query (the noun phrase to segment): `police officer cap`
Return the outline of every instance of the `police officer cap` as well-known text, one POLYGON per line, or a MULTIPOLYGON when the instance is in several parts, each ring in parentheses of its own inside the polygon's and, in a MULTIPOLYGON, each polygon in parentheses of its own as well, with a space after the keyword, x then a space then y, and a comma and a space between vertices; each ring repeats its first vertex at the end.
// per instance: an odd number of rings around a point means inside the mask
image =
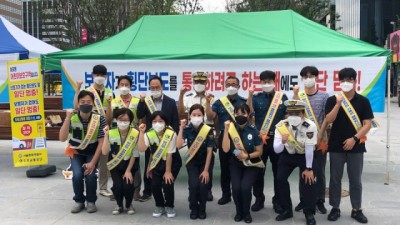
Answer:
POLYGON ((284 103, 284 104, 287 108, 287 111, 295 111, 304 110, 306 105, 303 101, 297 100, 286 100, 284 103))
POLYGON ((209 78, 209 74, 206 72, 196 72, 192 73, 192 79, 195 80, 204 80, 204 81, 208 79, 209 78))
POLYGON ((267 70, 260 73, 260 80, 267 80, 267 79, 271 80, 275 80, 275 76, 276 76, 274 72, 269 70, 267 70))

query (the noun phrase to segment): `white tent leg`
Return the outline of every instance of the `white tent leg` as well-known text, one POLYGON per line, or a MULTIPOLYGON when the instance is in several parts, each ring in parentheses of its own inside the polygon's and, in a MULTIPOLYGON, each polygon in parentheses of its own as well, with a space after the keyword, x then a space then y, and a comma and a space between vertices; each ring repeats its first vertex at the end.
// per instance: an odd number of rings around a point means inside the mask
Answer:
POLYGON ((387 121, 387 131, 386 154, 386 166, 385 183, 383 184, 388 185, 390 184, 390 182, 389 165, 390 147, 390 98, 390 85, 391 69, 388 70, 387 79, 387 121))

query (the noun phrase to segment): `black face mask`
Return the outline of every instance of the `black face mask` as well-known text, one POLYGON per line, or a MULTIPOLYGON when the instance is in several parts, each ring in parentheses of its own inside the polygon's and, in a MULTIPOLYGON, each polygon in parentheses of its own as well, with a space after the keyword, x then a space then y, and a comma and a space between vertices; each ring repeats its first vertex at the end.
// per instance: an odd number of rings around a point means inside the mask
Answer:
POLYGON ((90 113, 92 111, 93 107, 92 105, 84 104, 85 105, 80 105, 79 108, 80 111, 84 113, 90 113))
POLYGON ((247 123, 248 119, 246 116, 240 115, 235 117, 236 122, 240 125, 243 125, 247 123))

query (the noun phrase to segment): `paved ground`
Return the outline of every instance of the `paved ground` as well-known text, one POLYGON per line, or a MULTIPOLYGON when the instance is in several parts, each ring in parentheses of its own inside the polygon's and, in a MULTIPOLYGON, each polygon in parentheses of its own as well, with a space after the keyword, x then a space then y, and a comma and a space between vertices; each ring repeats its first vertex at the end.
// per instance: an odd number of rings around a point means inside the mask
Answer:
MULTIPOLYGON (((63 155, 63 143, 53 141, 48 142, 49 150, 49 163, 57 166, 57 173, 45 178, 27 178, 25 174, 27 168, 14 168, 11 159, 11 141, 2 140, 0 144, 0 175, 2 182, 0 186, 0 224, 36 224, 44 225, 49 224, 83 224, 87 225, 94 224, 183 224, 233 224, 234 208, 233 202, 223 206, 217 205, 216 200, 207 204, 208 219, 193 221, 189 219, 187 177, 186 169, 182 168, 175 187, 177 217, 172 219, 162 218, 152 218, 151 214, 154 204, 153 199, 145 203, 133 202, 137 211, 135 215, 130 216, 125 213, 117 216, 110 215, 115 203, 105 198, 100 196, 97 204, 99 211, 94 214, 89 214, 84 211, 74 215, 69 212, 73 203, 72 198, 73 194, 71 182, 63 178, 61 170, 67 167, 69 162, 63 155)), ((400 109, 396 103, 392 103, 390 122, 391 126, 391 134, 390 141, 391 149, 389 169, 390 173, 390 185, 384 185, 386 164, 386 114, 379 114, 375 115, 381 124, 381 130, 374 136, 369 137, 367 145, 368 152, 365 156, 363 182, 364 186, 363 197, 363 206, 365 214, 369 220, 369 224, 390 225, 400 225, 400 175, 398 171, 400 167, 400 139, 398 135, 400 131, 400 109)), ((295 213, 294 218, 283 222, 276 222, 274 219, 276 215, 271 208, 270 198, 272 193, 271 171, 270 164, 268 164, 268 171, 265 177, 266 183, 265 192, 267 196, 266 208, 256 213, 252 213, 254 224, 306 224, 302 213, 295 213)), ((327 221, 326 215, 316 214, 317 224, 335 224, 346 225, 358 223, 349 217, 351 208, 348 196, 341 203, 342 216, 336 223, 327 221)), ((292 197, 294 206, 298 203, 298 196, 297 185, 298 173, 294 172, 291 177, 292 197)), ((213 191, 216 198, 220 197, 221 192, 219 186, 219 169, 216 168, 213 191)), ((348 190, 347 174, 344 175, 343 188, 348 190)), ((329 178, 329 166, 326 174, 329 178)), ((111 178, 108 185, 111 186, 111 178)))

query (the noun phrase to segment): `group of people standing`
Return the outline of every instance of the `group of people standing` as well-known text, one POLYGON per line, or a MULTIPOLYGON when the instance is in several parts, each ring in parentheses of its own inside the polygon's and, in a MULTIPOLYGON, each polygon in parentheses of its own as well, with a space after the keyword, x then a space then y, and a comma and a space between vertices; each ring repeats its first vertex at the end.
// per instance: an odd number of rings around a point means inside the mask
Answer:
POLYGON ((94 172, 98 166, 99 170, 100 195, 111 195, 107 190, 108 170, 113 180, 112 196, 118 204, 111 214, 120 214, 126 209, 128 214, 134 214, 133 199, 145 201, 153 197, 155 201, 154 218, 165 214, 170 218, 175 217, 174 202, 175 197, 174 183, 184 162, 188 174, 190 219, 206 219, 206 201, 212 201, 213 171, 216 151, 218 153, 220 164, 222 197, 217 201, 219 205, 227 204, 233 198, 236 208, 235 221, 253 222, 250 211, 256 212, 262 209, 266 200, 264 192, 264 177, 268 158, 272 166, 274 194, 272 198, 273 209, 277 214, 276 221, 282 221, 293 217, 293 210, 288 179, 295 168, 299 168, 299 182, 300 202, 294 210, 304 212, 307 225, 317 224, 314 217, 316 210, 323 214, 327 213, 325 206, 325 166, 328 151, 330 160, 329 203, 332 207, 327 220, 336 221, 340 216, 341 184, 345 162, 350 182, 351 217, 361 223, 368 222, 361 209, 362 184, 361 179, 366 136, 373 123, 373 113, 368 99, 355 92, 357 72, 351 68, 344 68, 339 73, 341 92, 331 97, 325 92, 316 89, 318 69, 312 66, 306 66, 300 72, 304 90, 293 87, 294 98, 290 101, 283 92, 275 91, 275 72, 263 71, 260 75, 262 92, 254 94, 254 87, 250 88, 248 99, 239 96, 240 83, 237 77, 227 77, 224 84, 227 95, 219 99, 206 92, 208 73, 198 72, 192 74, 194 92, 187 93, 185 86, 181 88, 178 103, 163 93, 163 80, 156 75, 149 80, 150 97, 143 93, 138 97, 131 95, 132 79, 128 76, 118 76, 119 96, 115 97, 111 90, 104 87, 107 71, 103 65, 96 65, 93 69, 94 84, 85 90, 80 90, 82 82, 77 82, 74 104, 77 111, 69 110, 60 132, 60 141, 67 141, 66 154, 70 157, 73 174, 74 204, 71 213, 77 213, 86 208, 89 213, 97 211, 96 205, 97 177, 94 172), (143 168, 144 191, 140 196, 141 176, 139 152, 145 152, 145 164, 143 168), (256 201, 251 205, 252 193, 256 201), (326 131, 331 126, 329 136, 326 131))

